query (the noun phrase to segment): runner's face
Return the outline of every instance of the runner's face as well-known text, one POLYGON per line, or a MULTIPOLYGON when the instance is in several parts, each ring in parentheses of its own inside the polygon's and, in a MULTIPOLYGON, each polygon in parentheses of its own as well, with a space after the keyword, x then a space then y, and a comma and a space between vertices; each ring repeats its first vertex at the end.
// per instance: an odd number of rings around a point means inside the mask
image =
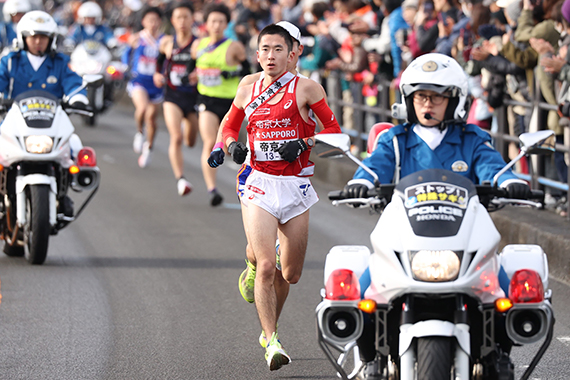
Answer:
POLYGON ((192 14, 188 8, 182 7, 174 10, 171 18, 171 22, 175 30, 181 32, 186 33, 190 32, 193 22, 192 14))
POLYGON ((144 16, 142 23, 143 28, 150 32, 151 34, 155 34, 158 30, 159 29, 161 24, 161 20, 159 16, 155 13, 149 13, 144 16))
POLYGON ((210 37, 214 37, 221 38, 226 28, 228 23, 226 17, 223 13, 219 12, 211 12, 208 16, 206 23, 206 28, 210 36, 210 37))
POLYGON ((259 43, 257 54, 258 61, 265 73, 271 76, 276 76, 280 75, 286 71, 289 65, 294 59, 294 53, 287 50, 287 45, 284 38, 279 35, 264 35, 261 39, 259 43))

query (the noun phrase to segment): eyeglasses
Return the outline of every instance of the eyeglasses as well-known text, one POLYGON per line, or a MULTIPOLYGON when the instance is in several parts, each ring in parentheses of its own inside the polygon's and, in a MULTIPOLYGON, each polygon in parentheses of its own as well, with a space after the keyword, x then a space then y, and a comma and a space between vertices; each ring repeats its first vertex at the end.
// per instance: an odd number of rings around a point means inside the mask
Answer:
POLYGON ((416 92, 415 92, 413 96, 413 99, 415 103, 424 104, 429 100, 433 105, 441 105, 444 101, 444 100, 449 98, 450 97, 439 94, 428 95, 424 93, 416 92))

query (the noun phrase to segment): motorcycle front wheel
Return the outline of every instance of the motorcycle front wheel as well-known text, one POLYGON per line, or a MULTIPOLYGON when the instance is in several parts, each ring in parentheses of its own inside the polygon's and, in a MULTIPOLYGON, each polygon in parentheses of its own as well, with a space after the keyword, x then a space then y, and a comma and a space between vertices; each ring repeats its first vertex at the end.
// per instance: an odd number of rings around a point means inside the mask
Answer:
POLYGON ((451 378, 452 351, 451 338, 445 337, 433 336, 431 337, 419 338, 417 342, 417 380, 443 380, 451 378))
POLYGON ((24 227, 25 256, 28 262, 32 264, 39 265, 43 264, 47 256, 48 245, 51 227, 49 221, 49 197, 50 187, 47 185, 32 185, 28 188, 26 197, 27 209, 27 221, 24 227))

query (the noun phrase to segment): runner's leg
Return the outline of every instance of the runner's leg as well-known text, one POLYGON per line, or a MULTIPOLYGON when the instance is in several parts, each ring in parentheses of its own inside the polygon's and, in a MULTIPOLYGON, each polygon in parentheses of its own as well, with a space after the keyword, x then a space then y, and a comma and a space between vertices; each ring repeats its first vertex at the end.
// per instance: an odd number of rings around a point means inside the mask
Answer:
POLYGON ((210 191, 216 188, 216 169, 210 167, 207 161, 215 143, 220 122, 219 118, 215 113, 208 111, 201 111, 199 117, 199 129, 203 144, 203 148, 201 156, 201 165, 205 183, 207 187, 208 191, 210 191))
POLYGON ((143 130, 145 118, 145 113, 146 109, 150 103, 148 93, 144 88, 139 86, 135 86, 131 92, 131 96, 135 109, 134 117, 137 129, 137 131, 144 134, 144 130, 143 130))
POLYGON ((276 218, 263 209, 253 204, 249 204, 247 208, 248 212, 247 218, 248 222, 247 232, 248 234, 247 239, 250 245, 256 260, 255 297, 255 301, 261 326, 267 337, 271 337, 276 328, 277 318, 277 300, 274 283, 276 259, 275 256, 275 239, 278 223, 276 218))
POLYGON ((165 122, 170 136, 169 151, 169 157, 171 165, 175 178, 178 179, 184 175, 184 167, 182 149, 182 136, 181 125, 183 118, 183 113, 179 106, 171 102, 164 102, 163 106, 165 122))

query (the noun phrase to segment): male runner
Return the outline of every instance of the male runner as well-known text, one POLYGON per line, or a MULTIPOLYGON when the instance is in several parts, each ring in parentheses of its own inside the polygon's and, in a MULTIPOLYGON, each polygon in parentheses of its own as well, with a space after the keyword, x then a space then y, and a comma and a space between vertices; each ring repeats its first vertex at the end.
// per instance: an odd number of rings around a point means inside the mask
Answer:
POLYGON ((276 258, 275 251, 275 236, 279 233, 281 262, 283 278, 290 283, 298 282, 302 271, 308 235, 309 209, 318 199, 308 177, 312 175, 313 165, 309 161, 310 147, 314 144, 315 124, 309 117, 309 109, 313 110, 324 126, 322 133, 340 133, 340 128, 332 112, 326 103, 322 87, 314 81, 299 77, 287 71, 288 64, 293 61, 292 38, 284 28, 273 24, 262 30, 258 38, 258 60, 264 71, 264 77, 252 84, 239 89, 224 125, 223 140, 235 162, 242 164, 249 149, 242 142, 236 142, 243 118, 248 115, 248 132, 252 171, 246 182, 242 202, 247 203, 247 224, 244 228, 256 262, 255 301, 262 328, 269 340, 266 349, 266 358, 270 370, 275 370, 290 362, 290 358, 283 349, 276 335, 277 313, 277 298, 274 285, 276 258))

